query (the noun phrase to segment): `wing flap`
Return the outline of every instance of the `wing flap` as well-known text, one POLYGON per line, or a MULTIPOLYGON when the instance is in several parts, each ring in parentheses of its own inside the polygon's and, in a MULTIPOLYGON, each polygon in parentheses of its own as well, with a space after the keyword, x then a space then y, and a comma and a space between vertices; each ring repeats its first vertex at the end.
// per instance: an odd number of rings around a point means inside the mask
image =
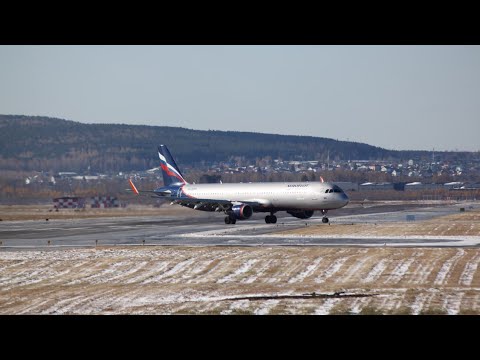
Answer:
POLYGON ((171 201, 176 204, 185 205, 196 205, 200 204, 207 205, 230 206, 237 204, 246 204, 255 207, 261 206, 260 202, 252 201, 243 201, 221 200, 209 199, 191 198, 185 199, 175 199, 171 201))

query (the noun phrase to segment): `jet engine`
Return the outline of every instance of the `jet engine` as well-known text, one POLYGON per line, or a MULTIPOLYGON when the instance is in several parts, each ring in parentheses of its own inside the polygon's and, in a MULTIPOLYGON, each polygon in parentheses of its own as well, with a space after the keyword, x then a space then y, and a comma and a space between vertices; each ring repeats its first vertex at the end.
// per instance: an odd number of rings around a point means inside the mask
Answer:
POLYGON ((242 205, 236 205, 232 206, 232 211, 236 219, 243 220, 248 219, 252 216, 253 212, 252 206, 244 204, 240 204, 242 205))
POLYGON ((301 211, 287 211, 289 214, 297 218, 304 219, 305 219, 309 218, 313 216, 314 212, 313 210, 305 210, 301 211))

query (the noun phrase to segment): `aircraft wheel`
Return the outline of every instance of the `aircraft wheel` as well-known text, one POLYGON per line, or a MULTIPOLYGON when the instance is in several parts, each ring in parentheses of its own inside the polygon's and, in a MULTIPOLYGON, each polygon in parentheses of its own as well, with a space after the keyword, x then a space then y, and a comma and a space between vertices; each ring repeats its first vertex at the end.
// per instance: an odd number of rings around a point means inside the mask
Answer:
POLYGON ((225 224, 230 224, 231 222, 231 220, 229 216, 226 216, 224 220, 225 220, 225 224))
POLYGON ((328 223, 329 221, 329 219, 327 217, 323 217, 322 219, 322 223, 328 223))
POLYGON ((265 221, 268 225, 271 221, 271 217, 272 216, 268 215, 265 217, 265 221))
POLYGON ((271 215, 270 218, 270 223, 275 224, 277 221, 277 217, 275 215, 271 215))

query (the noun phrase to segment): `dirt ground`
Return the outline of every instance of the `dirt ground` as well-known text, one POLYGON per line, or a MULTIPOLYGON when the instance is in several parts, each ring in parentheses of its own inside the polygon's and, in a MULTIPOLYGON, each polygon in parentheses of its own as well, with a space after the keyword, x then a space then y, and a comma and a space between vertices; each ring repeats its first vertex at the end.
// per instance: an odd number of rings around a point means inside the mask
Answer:
POLYGON ((346 248, 286 247, 159 247, 139 246, 135 247, 10 252, 0 251, 0 314, 480 314, 480 309, 480 248, 346 248))

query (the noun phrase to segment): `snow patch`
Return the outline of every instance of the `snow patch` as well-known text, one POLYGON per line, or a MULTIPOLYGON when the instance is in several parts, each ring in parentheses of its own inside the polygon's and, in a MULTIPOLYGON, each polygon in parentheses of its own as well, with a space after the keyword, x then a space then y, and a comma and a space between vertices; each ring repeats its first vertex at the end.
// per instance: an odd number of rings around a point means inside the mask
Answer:
POLYGON ((313 263, 308 266, 305 270, 289 280, 288 283, 296 283, 302 281, 307 277, 311 275, 316 269, 322 260, 324 258, 320 257, 316 259, 315 259, 313 263))
POLYGON ((465 293, 461 292, 451 295, 449 295, 445 296, 445 301, 444 299, 443 307, 447 312, 450 315, 457 315, 460 309, 462 299, 465 293))
POLYGON ((413 257, 402 262, 398 265, 395 268, 392 272, 392 274, 383 282, 386 283, 390 283, 395 284, 399 282, 407 272, 409 268, 411 265, 415 260, 413 257))
MULTIPOLYGON (((159 275, 152 278, 148 279, 143 282, 145 284, 155 282, 160 282, 160 281, 177 274, 179 273, 189 266, 193 263, 195 262, 195 258, 190 258, 175 265, 174 267, 167 271, 159 275)), ((180 281, 179 279, 171 279, 171 283, 176 283, 180 281)))
POLYGON ((256 274, 249 277, 248 278, 241 281, 243 283, 250 284, 256 281, 258 277, 261 277, 270 267, 270 266, 274 260, 273 259, 269 259, 271 260, 266 261, 264 265, 261 267, 260 268, 256 274))
POLYGON ((147 269, 150 265, 151 266, 149 270, 144 271, 137 275, 133 276, 129 279, 124 282, 127 284, 137 283, 135 282, 141 283, 145 281, 149 281, 151 277, 152 278, 157 274, 161 273, 167 268, 170 263, 167 261, 157 261, 152 264, 148 263, 146 264, 147 269))
POLYGON ((412 314, 414 315, 418 315, 423 308, 423 304, 425 300, 426 296, 426 294, 420 294, 416 296, 415 299, 410 307, 412 310, 412 314))
POLYGON ((235 278, 240 275, 249 271, 254 264, 259 260, 255 259, 251 259, 246 262, 242 264, 240 268, 239 268, 234 272, 217 281, 217 283, 221 283, 230 282, 235 278))
POLYGON ((254 314, 257 315, 265 315, 269 314, 270 310, 280 303, 280 301, 278 300, 268 300, 264 302, 260 305, 262 306, 254 310, 254 314))
MULTIPOLYGON (((94 284, 108 282, 109 275, 116 274, 119 270, 130 262, 125 261, 119 261, 112 264, 108 264, 106 268, 100 271, 94 271, 94 274, 78 279, 73 280, 68 284, 77 284, 81 282, 88 282, 94 284)), ((97 265, 98 268, 105 264, 102 262, 97 265)))
POLYGON ((470 286, 473 280, 473 278, 477 270, 479 261, 480 261, 480 255, 476 255, 472 260, 467 263, 460 277, 459 283, 466 286, 470 286))
POLYGON ((351 307, 350 312, 354 314, 359 314, 363 307, 365 307, 371 300, 371 299, 366 297, 364 298, 359 298, 355 299, 351 307))
POLYGON ((378 264, 374 266, 374 267, 367 275, 362 281, 364 283, 372 282, 378 279, 386 268, 388 264, 389 261, 385 259, 382 259, 378 264))
POLYGON ((329 315, 329 314, 331 310, 341 299, 337 298, 329 298, 324 301, 322 305, 315 310, 315 315, 329 315))
MULTIPOLYGON (((116 280, 120 280, 119 283, 124 283, 127 277, 138 272, 144 268, 147 263, 147 261, 143 261, 128 269, 128 266, 126 269, 118 270, 116 275, 112 277, 104 279, 103 280, 102 282, 111 282, 116 280)), ((134 260, 133 262, 132 260, 132 265, 135 264, 134 260)))
POLYGON ((440 285, 447 281, 447 277, 453 265, 457 263, 457 262, 461 257, 465 255, 465 251, 463 249, 459 249, 456 254, 445 262, 437 275, 437 276, 434 282, 435 285, 440 285))
POLYGON ((198 274, 202 273, 204 271, 212 264, 214 260, 212 259, 213 260, 201 261, 197 261, 197 265, 187 271, 186 274, 181 277, 185 279, 190 278, 187 282, 187 283, 191 283, 195 282, 195 280, 198 274))
POLYGON ((316 284, 317 283, 321 283, 323 282, 338 272, 343 265, 348 259, 350 257, 345 257, 335 260, 325 271, 325 272, 315 279, 316 284))
POLYGON ((433 293, 422 293, 418 295, 417 295, 412 305, 411 306, 412 314, 414 315, 418 315, 426 306, 427 308, 429 304, 434 295, 433 293))
POLYGON ((360 259, 353 265, 352 265, 343 278, 339 278, 335 281, 340 282, 346 282, 348 281, 358 273, 359 269, 363 267, 365 263, 369 261, 372 257, 373 256, 367 256, 360 259))
POLYGON ((224 315, 230 314, 235 311, 238 310, 244 311, 248 309, 250 301, 248 300, 237 300, 239 301, 234 301, 229 308, 229 309, 222 311, 221 314, 224 315))
POLYGON ((36 302, 32 305, 27 307, 18 313, 19 315, 26 314, 32 314, 36 313, 34 310, 39 308, 46 304, 46 303, 50 301, 50 299, 46 299, 38 302, 36 302))

